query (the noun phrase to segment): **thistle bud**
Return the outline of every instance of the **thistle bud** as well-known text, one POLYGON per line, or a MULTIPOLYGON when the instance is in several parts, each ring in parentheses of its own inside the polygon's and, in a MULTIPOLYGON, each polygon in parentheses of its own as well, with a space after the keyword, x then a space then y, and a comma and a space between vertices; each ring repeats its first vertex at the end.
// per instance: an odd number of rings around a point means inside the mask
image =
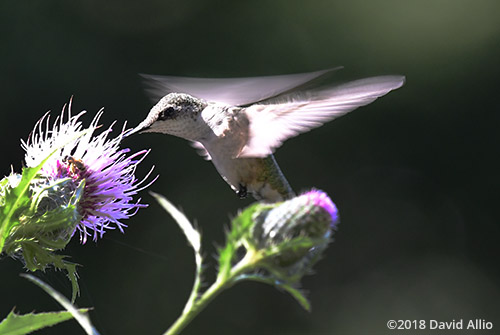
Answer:
POLYGON ((271 256, 264 260, 265 268, 286 281, 297 281, 305 274, 319 258, 331 239, 331 231, 336 228, 338 221, 338 210, 326 193, 318 190, 313 190, 287 201, 263 207, 255 212, 253 217, 254 223, 249 244, 257 250, 266 251, 271 256))
MULTIPOLYGON (((51 261, 50 251, 64 249, 72 237, 81 218, 76 207, 83 191, 84 182, 77 184, 70 178, 63 178, 54 180, 41 176, 31 180, 27 196, 30 200, 19 208, 15 216, 19 223, 14 225, 5 240, 4 251, 11 256, 22 256, 27 268, 33 271, 45 268, 51 261)), ((4 202, 5 195, 14 191, 21 179, 21 175, 12 174, 2 181, 0 188, 0 202, 4 202)))

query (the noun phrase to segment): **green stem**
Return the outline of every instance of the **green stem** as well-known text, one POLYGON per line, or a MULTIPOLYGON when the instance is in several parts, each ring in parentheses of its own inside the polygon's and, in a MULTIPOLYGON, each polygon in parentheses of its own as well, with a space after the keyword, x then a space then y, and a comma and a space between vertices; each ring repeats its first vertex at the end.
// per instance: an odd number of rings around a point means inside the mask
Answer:
POLYGON ((196 265, 196 269, 195 280, 194 282, 192 291, 183 311, 183 315, 184 314, 190 311, 197 298, 198 297, 201 284, 202 259, 201 254, 196 252, 195 253, 196 265))
POLYGON ((260 256, 259 254, 248 251, 244 258, 232 268, 230 274, 227 276, 218 276, 216 280, 203 294, 198 300, 192 301, 193 294, 192 293, 181 315, 163 335, 175 335, 180 333, 211 301, 223 291, 236 283, 235 279, 241 274, 254 266, 260 256))

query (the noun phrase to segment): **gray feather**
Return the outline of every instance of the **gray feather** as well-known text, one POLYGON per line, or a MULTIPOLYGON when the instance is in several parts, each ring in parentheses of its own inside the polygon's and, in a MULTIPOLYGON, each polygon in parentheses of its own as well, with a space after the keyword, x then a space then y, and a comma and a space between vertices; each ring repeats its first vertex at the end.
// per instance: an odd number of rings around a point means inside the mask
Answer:
POLYGON ((296 88, 333 71, 340 69, 340 67, 336 68, 306 73, 273 76, 230 78, 202 78, 152 75, 141 74, 148 88, 147 90, 151 97, 157 101, 166 94, 175 92, 184 93, 209 101, 217 102, 235 106, 240 106, 252 104, 278 95, 296 88))

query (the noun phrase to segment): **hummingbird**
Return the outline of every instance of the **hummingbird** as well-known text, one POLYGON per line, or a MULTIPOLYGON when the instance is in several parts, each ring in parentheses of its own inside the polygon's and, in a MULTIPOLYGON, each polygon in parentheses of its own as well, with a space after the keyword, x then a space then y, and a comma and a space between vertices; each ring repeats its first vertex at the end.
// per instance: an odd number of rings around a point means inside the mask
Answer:
POLYGON ((219 174, 241 198, 251 194, 255 199, 267 202, 276 202, 288 199, 296 195, 281 171, 273 155, 274 151, 287 139, 308 131, 371 102, 404 84, 406 77, 398 75, 380 76, 367 78, 336 85, 326 85, 311 88, 313 84, 339 68, 335 68, 313 72, 273 76, 236 78, 201 78, 168 76, 142 75, 150 87, 149 91, 153 97, 159 100, 151 109, 146 118, 136 127, 128 131, 125 136, 137 133, 159 133, 172 135, 191 141, 193 147, 207 160, 211 160, 219 174))

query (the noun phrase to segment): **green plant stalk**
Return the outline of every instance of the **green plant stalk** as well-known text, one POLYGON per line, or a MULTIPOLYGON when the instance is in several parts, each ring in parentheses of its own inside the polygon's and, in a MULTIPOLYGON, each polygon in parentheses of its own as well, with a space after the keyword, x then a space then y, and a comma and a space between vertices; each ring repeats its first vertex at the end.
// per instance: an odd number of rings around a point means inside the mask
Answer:
POLYGON ((236 283, 239 275, 252 268, 262 257, 261 253, 254 251, 248 251, 243 259, 234 266, 228 276, 223 276, 219 275, 214 283, 196 300, 197 292, 196 284, 198 281, 198 289, 199 287, 199 276, 197 279, 189 300, 188 301, 181 315, 163 335, 175 335, 180 333, 209 303, 223 291, 236 283))
POLYGON ((202 263, 202 259, 201 254, 195 252, 196 265, 196 269, 195 280, 194 282, 192 291, 183 311, 183 314, 187 313, 191 310, 199 295, 199 290, 201 286, 201 279, 202 263))

